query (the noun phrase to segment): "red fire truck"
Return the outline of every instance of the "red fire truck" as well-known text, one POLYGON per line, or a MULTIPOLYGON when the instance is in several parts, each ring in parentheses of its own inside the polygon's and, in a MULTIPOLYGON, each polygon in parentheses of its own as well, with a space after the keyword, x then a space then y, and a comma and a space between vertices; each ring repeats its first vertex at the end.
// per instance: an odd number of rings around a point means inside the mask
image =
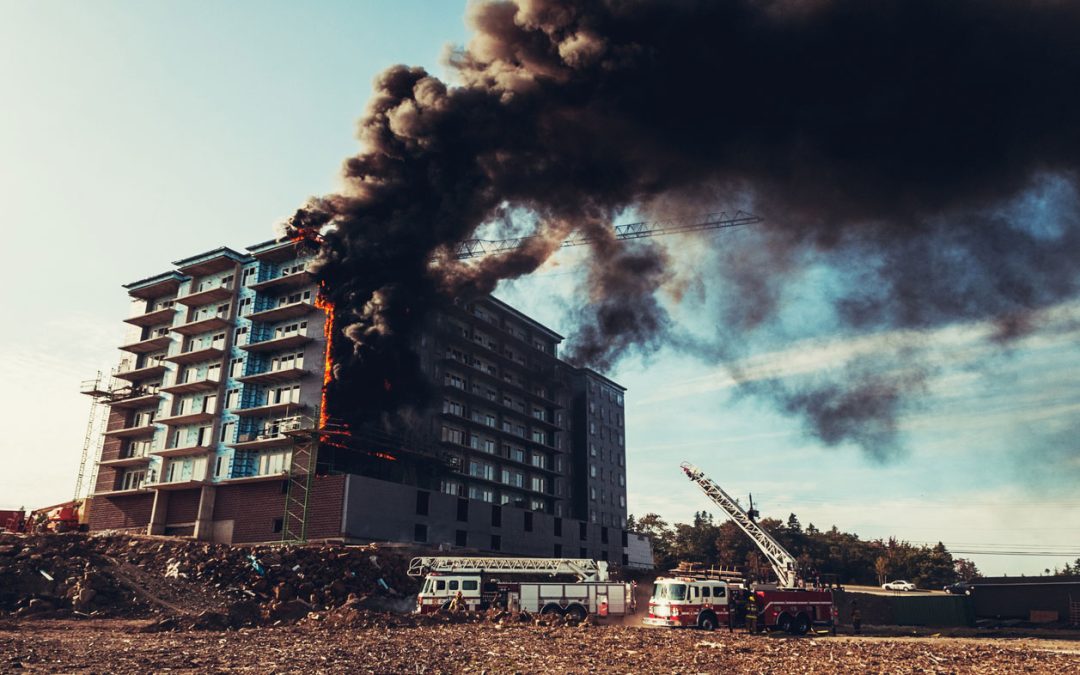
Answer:
POLYGON ((631 584, 609 581, 607 563, 583 559, 450 557, 417 557, 410 562, 409 576, 427 576, 418 596, 415 613, 428 613, 448 608, 454 597, 460 593, 460 600, 469 611, 485 610, 492 606, 508 609, 519 609, 534 613, 564 615, 575 620, 584 620, 589 614, 602 617, 621 615, 635 611, 631 584))
POLYGON ((675 576, 657 578, 644 624, 656 626, 694 626, 711 630, 723 625, 744 625, 748 611, 756 614, 756 626, 766 630, 782 630, 796 634, 804 634, 814 625, 831 625, 833 598, 830 590, 810 586, 799 577, 796 560, 713 481, 692 465, 683 463, 683 472, 752 539, 770 563, 778 580, 776 584, 749 584, 741 580, 713 578, 709 574, 675 571, 675 576))

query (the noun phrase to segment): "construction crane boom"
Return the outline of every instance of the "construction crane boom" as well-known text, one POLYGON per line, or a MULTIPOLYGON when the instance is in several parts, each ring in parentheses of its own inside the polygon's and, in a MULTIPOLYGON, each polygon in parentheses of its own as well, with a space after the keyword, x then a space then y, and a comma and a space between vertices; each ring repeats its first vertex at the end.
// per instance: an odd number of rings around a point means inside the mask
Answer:
POLYGON ((409 576, 422 576, 430 572, 443 573, 504 574, 531 574, 574 575, 581 581, 608 581, 608 562, 587 559, 525 558, 445 557, 417 557, 412 559, 407 572, 409 576))
POLYGON ((772 567, 782 588, 797 588, 799 580, 796 559, 762 528, 756 524, 742 508, 713 481, 706 476, 702 471, 692 464, 684 462, 680 466, 689 479, 694 483, 740 527, 760 549, 772 567))
MULTIPOLYGON (((710 214, 701 220, 686 220, 676 219, 652 222, 641 222, 614 226, 614 234, 615 240, 630 240, 663 235, 729 228, 762 222, 762 218, 747 213, 740 210, 732 214, 721 212, 710 214)), ((519 248, 527 244, 535 236, 525 236, 498 240, 471 239, 461 242, 455 250, 452 257, 456 259, 467 259, 505 252, 519 248)), ((579 232, 562 242, 561 247, 570 247, 583 245, 593 241, 595 237, 579 232)))

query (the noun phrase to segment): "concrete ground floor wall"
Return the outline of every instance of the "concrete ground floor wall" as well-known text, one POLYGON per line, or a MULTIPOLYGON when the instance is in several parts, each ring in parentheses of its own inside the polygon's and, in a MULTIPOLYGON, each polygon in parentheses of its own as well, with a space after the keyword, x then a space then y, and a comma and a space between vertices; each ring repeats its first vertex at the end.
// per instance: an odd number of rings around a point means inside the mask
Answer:
POLYGON ((579 557, 607 560, 620 565, 624 562, 623 530, 567 518, 560 518, 507 505, 503 506, 350 474, 345 487, 344 535, 350 540, 385 540, 508 554, 541 557, 579 557))

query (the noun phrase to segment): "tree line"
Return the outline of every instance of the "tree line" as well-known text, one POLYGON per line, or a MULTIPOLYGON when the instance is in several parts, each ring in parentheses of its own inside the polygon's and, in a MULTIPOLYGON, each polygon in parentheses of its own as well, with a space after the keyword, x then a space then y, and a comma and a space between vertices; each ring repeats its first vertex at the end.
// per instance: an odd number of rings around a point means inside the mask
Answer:
MULTIPOLYGON (((982 575, 971 560, 953 556, 941 542, 933 546, 918 546, 894 539, 861 540, 858 535, 840 531, 835 525, 829 530, 820 530, 811 523, 804 527, 793 512, 785 522, 772 518, 764 518, 756 522, 797 559, 805 578, 819 577, 821 581, 845 584, 878 585, 892 579, 905 579, 922 588, 935 589, 960 581, 969 581, 982 575)), ((670 570, 683 561, 719 567, 738 569, 750 579, 765 580, 771 576, 771 568, 754 543, 728 518, 717 524, 711 514, 703 511, 695 513, 692 523, 668 523, 653 512, 638 518, 629 516, 627 527, 629 531, 649 536, 652 542, 656 568, 661 571, 670 570)))

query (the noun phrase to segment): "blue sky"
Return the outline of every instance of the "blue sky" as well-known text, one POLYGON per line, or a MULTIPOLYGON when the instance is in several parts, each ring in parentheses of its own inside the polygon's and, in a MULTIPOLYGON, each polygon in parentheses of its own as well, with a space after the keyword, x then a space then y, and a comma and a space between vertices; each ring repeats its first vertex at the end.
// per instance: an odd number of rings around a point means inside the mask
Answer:
MULTIPOLYGON (((245 246, 271 237, 273 226, 310 196, 334 190, 341 161, 356 150, 354 128, 378 71, 394 63, 420 64, 441 75, 440 57, 447 44, 467 41, 463 4, 455 2, 325 2, 310 6, 283 2, 0 2, 0 202, 7 259, 0 267, 0 290, 5 316, 15 318, 0 335, 4 436, 0 450, 0 508, 66 500, 72 491, 89 402, 77 393, 79 381, 115 364, 128 304, 120 284, 165 270, 171 260, 222 245, 245 246)), ((1080 555, 1080 495, 1060 476, 1080 475, 1074 438, 1068 454, 1050 459, 1034 453, 1048 440, 1074 429, 1080 406, 1077 306, 1065 305, 1052 319, 1058 331, 1026 340, 1006 354, 985 350, 985 326, 960 324, 917 336, 888 334, 866 338, 754 345, 744 367, 762 377, 795 377, 840 367, 852 355, 910 340, 945 365, 928 384, 928 394, 900 420, 905 454, 883 465, 851 447, 828 448, 804 434, 799 420, 780 415, 765 401, 741 395, 724 370, 668 350, 623 362, 611 375, 629 387, 627 402, 630 508, 637 515, 653 510, 678 521, 709 505, 677 470, 680 460, 694 461, 735 496, 752 492, 764 513, 857 532, 867 538, 893 535, 916 542, 941 540, 960 550, 1064 550, 1069 556, 972 556, 986 573, 1032 574, 1080 555), (1054 469, 1071 462, 1072 474, 1054 469)), ((498 295, 564 333, 570 332, 563 310, 574 301, 575 255, 568 252, 534 276, 502 287, 498 295)), ((667 242, 676 257, 693 248, 687 241, 667 242)), ((676 308, 673 315, 693 328, 696 316, 676 308)))

